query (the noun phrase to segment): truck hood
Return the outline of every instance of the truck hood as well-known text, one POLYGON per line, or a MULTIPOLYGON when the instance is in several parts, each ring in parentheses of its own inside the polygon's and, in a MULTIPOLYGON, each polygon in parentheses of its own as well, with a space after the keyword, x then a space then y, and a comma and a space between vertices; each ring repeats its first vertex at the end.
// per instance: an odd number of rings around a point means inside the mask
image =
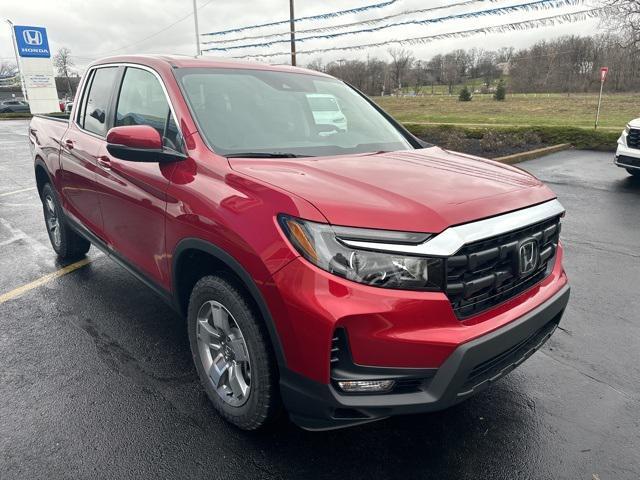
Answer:
POLYGON ((360 227, 420 232, 438 233, 450 226, 493 216, 526 207, 555 198, 554 194, 533 176, 519 169, 494 162, 433 147, 426 149, 385 153, 285 159, 229 159, 232 168, 237 172, 270 184, 303 198, 315 206, 331 224, 360 227))
POLYGON ((633 128, 640 128, 640 118, 636 118, 628 122, 628 125, 633 128))

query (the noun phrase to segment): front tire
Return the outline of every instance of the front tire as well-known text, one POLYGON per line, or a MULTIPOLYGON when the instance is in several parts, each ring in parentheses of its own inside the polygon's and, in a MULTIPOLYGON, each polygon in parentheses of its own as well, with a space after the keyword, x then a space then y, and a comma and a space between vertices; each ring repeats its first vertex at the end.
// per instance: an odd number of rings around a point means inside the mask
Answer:
POLYGON ((254 310, 248 297, 228 277, 211 275, 201 278, 192 289, 188 312, 188 330, 192 355, 201 382, 209 398, 220 415, 231 423, 245 430, 256 430, 270 423, 277 418, 282 408, 279 393, 277 363, 264 325, 254 310))
POLYGON ((87 253, 91 245, 89 241, 82 237, 69 227, 65 220, 63 211, 55 191, 51 184, 47 183, 43 187, 41 195, 44 216, 48 234, 52 247, 60 259, 65 260, 75 260, 80 258, 87 253))
POLYGON ((640 169, 626 169, 629 174, 637 178, 640 177, 640 169))

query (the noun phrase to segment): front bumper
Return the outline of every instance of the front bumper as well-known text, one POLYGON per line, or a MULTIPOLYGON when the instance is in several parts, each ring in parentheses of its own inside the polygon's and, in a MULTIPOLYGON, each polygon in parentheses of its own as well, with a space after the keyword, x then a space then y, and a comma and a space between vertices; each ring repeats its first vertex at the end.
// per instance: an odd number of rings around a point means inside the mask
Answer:
MULTIPOLYGON (((487 334, 458 346, 438 369, 423 369, 424 383, 415 391, 407 393, 396 393, 372 395, 348 395, 338 392, 332 385, 317 382, 289 370, 281 373, 281 390, 285 405, 293 421, 303 428, 317 430, 339 428, 377 420, 395 415, 427 412, 444 409, 457 403, 482 390, 518 366, 545 343, 554 331, 560 320, 568 302, 570 289, 565 285, 544 303, 512 322, 487 334)), ((404 369, 388 368, 387 378, 407 373, 404 369)), ((411 369, 412 375, 420 376, 420 371, 411 369)))
POLYGON ((640 150, 638 149, 629 148, 626 143, 627 134, 623 132, 622 136, 619 139, 614 161, 615 164, 619 167, 627 169, 640 169, 640 150))

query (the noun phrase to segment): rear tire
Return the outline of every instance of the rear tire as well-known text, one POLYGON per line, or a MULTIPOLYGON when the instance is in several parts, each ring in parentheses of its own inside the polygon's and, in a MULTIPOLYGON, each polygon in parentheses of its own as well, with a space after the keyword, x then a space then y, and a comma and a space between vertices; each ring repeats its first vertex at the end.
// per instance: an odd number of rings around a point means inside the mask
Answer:
POLYGON ((220 415, 231 423, 244 430, 255 430, 270 424, 279 417, 282 407, 279 389, 277 364, 267 331, 260 317, 255 312, 249 297, 227 277, 210 275, 199 280, 192 290, 188 311, 188 330, 192 355, 201 382, 209 398, 220 415))
POLYGON ((637 178, 640 177, 640 169, 626 169, 629 174, 637 178))
POLYGON ((55 190, 50 183, 46 183, 42 190, 41 196, 46 227, 52 247, 60 259, 65 260, 75 260, 84 256, 89 250, 91 243, 71 229, 67 223, 60 203, 55 190))

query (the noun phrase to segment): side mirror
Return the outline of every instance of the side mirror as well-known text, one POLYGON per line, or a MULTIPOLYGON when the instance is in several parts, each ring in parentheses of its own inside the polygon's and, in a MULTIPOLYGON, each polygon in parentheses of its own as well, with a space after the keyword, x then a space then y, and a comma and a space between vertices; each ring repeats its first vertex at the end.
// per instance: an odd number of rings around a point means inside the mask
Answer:
POLYGON ((162 162, 172 162, 182 160, 186 158, 186 156, 178 152, 163 149, 163 144, 161 135, 156 129, 148 125, 133 125, 129 126, 120 126, 111 128, 107 134, 107 151, 114 157, 123 160, 129 161, 159 163, 162 162))

